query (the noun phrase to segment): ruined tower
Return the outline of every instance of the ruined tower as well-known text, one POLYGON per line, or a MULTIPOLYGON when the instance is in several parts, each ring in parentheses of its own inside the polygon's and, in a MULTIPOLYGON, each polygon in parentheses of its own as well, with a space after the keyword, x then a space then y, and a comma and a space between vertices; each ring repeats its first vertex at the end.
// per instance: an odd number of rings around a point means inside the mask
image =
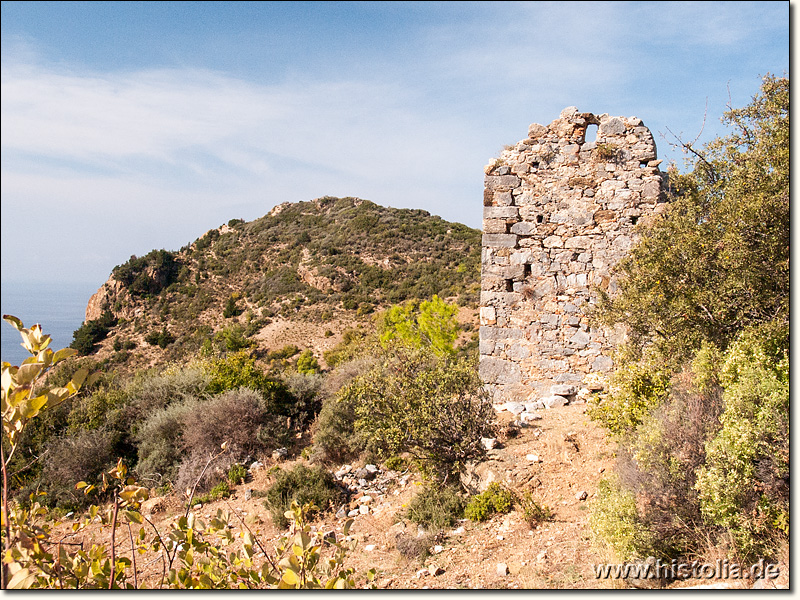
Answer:
POLYGON ((662 191, 664 175, 659 169, 653 135, 640 119, 581 113, 569 106, 548 126, 532 124, 527 138, 506 149, 485 168, 480 315, 480 376, 493 392, 496 403, 512 400, 521 401, 546 395, 553 384, 580 385, 587 373, 608 371, 613 365, 612 350, 624 337, 624 331, 595 327, 586 316, 597 299, 596 287, 613 292, 616 286, 611 269, 634 243, 636 223, 664 209, 665 196, 662 191), (596 125, 596 141, 586 141, 587 131, 596 125))

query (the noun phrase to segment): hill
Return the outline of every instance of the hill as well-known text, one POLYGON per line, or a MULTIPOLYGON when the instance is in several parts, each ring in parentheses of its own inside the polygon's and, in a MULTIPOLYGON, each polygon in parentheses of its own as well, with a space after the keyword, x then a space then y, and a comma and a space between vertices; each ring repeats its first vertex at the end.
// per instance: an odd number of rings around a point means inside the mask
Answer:
MULTIPOLYGON (((109 279, 89 301, 84 327, 77 331, 74 346, 84 354, 96 353, 99 359, 133 368, 168 360, 177 360, 215 344, 234 350, 248 345, 261 354, 292 344, 312 349, 317 356, 340 340, 343 330, 368 321, 376 310, 411 299, 426 299, 436 295, 456 300, 460 306, 477 304, 480 273, 480 231, 457 223, 448 222, 425 211, 387 208, 362 199, 325 197, 311 201, 280 204, 263 217, 250 222, 236 219, 209 231, 177 252, 156 250, 114 268, 109 279)), ((468 313, 461 321, 474 321, 468 313)))

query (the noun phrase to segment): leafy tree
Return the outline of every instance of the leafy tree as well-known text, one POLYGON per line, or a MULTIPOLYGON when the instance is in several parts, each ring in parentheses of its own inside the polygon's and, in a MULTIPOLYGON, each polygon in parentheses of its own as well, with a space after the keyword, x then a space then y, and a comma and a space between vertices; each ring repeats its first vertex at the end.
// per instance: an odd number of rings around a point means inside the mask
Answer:
POLYGON ((454 344, 459 334, 459 327, 455 317, 458 310, 456 306, 448 304, 435 295, 431 300, 418 303, 413 301, 391 307, 379 317, 378 326, 381 342, 385 345, 392 340, 398 340, 403 343, 417 348, 430 347, 439 355, 455 354, 454 344))
POLYGON ((98 319, 87 321, 73 333, 73 340, 70 347, 78 351, 80 355, 85 356, 91 354, 94 350, 95 345, 107 337, 111 327, 117 324, 117 320, 110 311, 106 310, 98 319))
POLYGON ((112 273, 115 279, 124 285, 132 295, 146 297, 158 294, 176 280, 182 264, 177 259, 176 254, 162 249, 152 251, 145 256, 138 258, 134 255, 125 264, 115 267, 112 273))
POLYGON ((746 108, 729 110, 723 120, 734 128, 732 133, 699 150, 688 144, 682 145, 694 157, 693 170, 685 175, 670 172, 672 202, 666 214, 643 232, 642 240, 620 264, 620 293, 612 300, 605 296, 601 316, 606 323, 625 322, 640 349, 651 343, 663 357, 677 364, 691 357, 704 339, 724 349, 745 327, 775 320, 789 324, 789 78, 765 77, 760 92, 746 108))
POLYGON ((227 319, 233 317, 240 315, 244 310, 237 306, 238 294, 235 293, 230 295, 227 301, 223 311, 223 317, 227 319))
POLYGON ((623 322, 631 334, 630 344, 621 351, 608 394, 593 405, 590 416, 601 421, 620 441, 620 456, 625 459, 616 490, 604 510, 618 506, 620 513, 599 518, 600 528, 613 547, 652 554, 697 552, 695 527, 704 527, 709 540, 721 533, 741 558, 773 556, 789 531, 788 480, 789 222, 789 79, 767 76, 749 106, 728 111, 723 119, 734 131, 701 148, 681 143, 692 159, 692 171, 684 175, 669 172, 671 203, 665 214, 642 229, 640 242, 619 265, 620 287, 617 297, 602 296, 598 316, 607 324, 623 322), (627 537, 617 535, 623 522, 629 525, 627 537))

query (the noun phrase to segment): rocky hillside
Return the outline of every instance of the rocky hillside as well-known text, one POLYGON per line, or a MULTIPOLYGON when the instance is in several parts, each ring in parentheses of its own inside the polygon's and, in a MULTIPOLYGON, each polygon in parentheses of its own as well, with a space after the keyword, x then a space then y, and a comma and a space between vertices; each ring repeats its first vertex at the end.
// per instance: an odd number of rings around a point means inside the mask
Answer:
MULTIPOLYGON (((248 222, 236 219, 206 233, 177 252, 156 250, 114 268, 109 279, 88 302, 85 324, 99 331, 81 350, 118 364, 136 368, 164 360, 176 360, 215 344, 234 351, 238 346, 275 351, 288 344, 312 349, 317 355, 340 340, 342 331, 369 320, 375 310, 411 299, 428 299, 435 294, 474 308, 478 298, 480 271, 480 231, 430 215, 427 211, 385 208, 362 199, 325 197, 311 201, 278 205, 264 217, 248 222)), ((474 322, 472 311, 463 310, 461 322, 474 322)))

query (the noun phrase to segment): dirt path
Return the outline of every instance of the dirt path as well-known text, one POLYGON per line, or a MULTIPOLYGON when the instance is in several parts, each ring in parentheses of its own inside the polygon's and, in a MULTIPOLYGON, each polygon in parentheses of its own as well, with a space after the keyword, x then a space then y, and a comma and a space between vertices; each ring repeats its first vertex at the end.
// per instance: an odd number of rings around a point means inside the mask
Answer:
MULTIPOLYGON (((413 495, 414 489, 404 490, 377 513, 357 518, 353 530, 361 548, 375 544, 375 550, 354 557, 353 564, 361 568, 378 567, 380 574, 378 586, 394 588, 580 588, 615 587, 611 582, 597 582, 591 565, 604 559, 593 550, 588 523, 589 508, 602 472, 610 468, 613 460, 612 451, 602 432, 585 415, 585 403, 541 412, 542 417, 534 426, 521 429, 518 436, 506 441, 503 448, 490 451, 489 459, 479 470, 484 476, 489 475, 522 492, 529 491, 534 499, 552 510, 554 518, 531 530, 519 508, 506 515, 499 515, 484 523, 461 522, 463 533, 448 536, 441 544, 442 553, 430 555, 424 562, 404 559, 395 548, 395 537, 403 525, 395 523, 395 515, 413 495), (506 563, 509 573, 503 576, 498 573, 498 563, 506 563), (438 566, 445 571, 436 576, 429 574, 438 566), (428 567, 428 574, 416 574, 424 567, 428 567), (527 455, 537 456, 538 460, 534 462, 527 455)), ((501 425, 511 420, 510 413, 500 413, 501 425)), ((406 529, 417 528, 412 524, 407 524, 406 529)))

